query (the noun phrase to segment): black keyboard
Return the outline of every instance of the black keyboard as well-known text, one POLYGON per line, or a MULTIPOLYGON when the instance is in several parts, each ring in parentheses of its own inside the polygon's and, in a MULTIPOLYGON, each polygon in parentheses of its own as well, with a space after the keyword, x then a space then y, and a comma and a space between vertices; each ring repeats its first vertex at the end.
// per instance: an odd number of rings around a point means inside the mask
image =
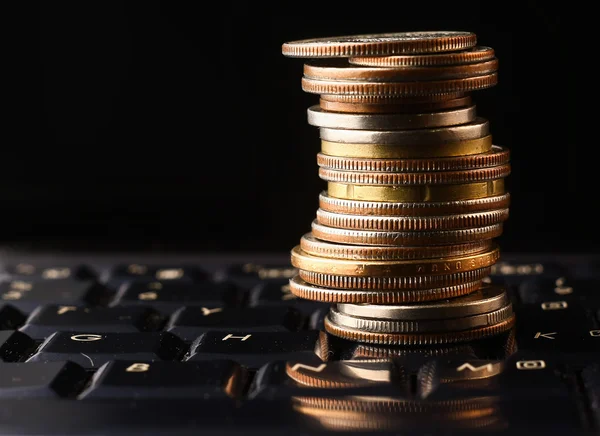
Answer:
POLYGON ((297 435, 345 433, 417 435, 442 434, 534 434, 557 435, 600 434, 600 273, 595 259, 573 256, 517 256, 504 253, 489 279, 508 288, 518 319, 514 330, 480 341, 421 348, 376 346, 342 340, 326 333, 322 327, 329 305, 299 299, 289 292, 288 280, 295 272, 286 253, 279 256, 92 256, 8 255, 2 258, 3 271, 0 287, 0 435, 178 435, 182 434, 297 435))

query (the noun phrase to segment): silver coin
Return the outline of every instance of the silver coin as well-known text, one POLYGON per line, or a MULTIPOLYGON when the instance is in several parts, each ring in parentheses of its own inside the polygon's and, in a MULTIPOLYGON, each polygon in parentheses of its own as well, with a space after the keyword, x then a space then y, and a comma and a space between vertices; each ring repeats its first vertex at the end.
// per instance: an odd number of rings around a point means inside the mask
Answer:
POLYGON ((416 320, 447 319, 465 317, 487 313, 497 310, 509 304, 510 300, 506 291, 503 287, 486 285, 480 289, 468 295, 437 301, 422 303, 415 303, 399 305, 382 305, 337 303, 337 308, 339 312, 348 316, 382 320, 416 320))
POLYGON ((307 109, 308 119, 308 124, 319 127, 324 127, 338 129, 375 130, 418 129, 426 128, 450 126, 469 123, 474 121, 476 117, 476 106, 472 106, 448 111, 417 114, 365 114, 330 112, 322 110, 319 105, 313 105, 307 109))
POLYGON ((352 317, 341 313, 334 307, 331 308, 327 316, 331 322, 341 327, 365 332, 382 333, 422 333, 459 331, 478 328, 485 327, 497 324, 509 318, 513 315, 512 305, 508 304, 494 311, 482 314, 457 318, 448 318, 421 320, 416 321, 410 320, 382 320, 352 317))
POLYGON ((450 127, 441 127, 428 129, 398 130, 352 130, 336 128, 320 127, 320 138, 325 141, 341 143, 397 145, 409 145, 414 146, 456 142, 481 138, 490 134, 489 120, 477 116, 475 120, 469 123, 450 127))

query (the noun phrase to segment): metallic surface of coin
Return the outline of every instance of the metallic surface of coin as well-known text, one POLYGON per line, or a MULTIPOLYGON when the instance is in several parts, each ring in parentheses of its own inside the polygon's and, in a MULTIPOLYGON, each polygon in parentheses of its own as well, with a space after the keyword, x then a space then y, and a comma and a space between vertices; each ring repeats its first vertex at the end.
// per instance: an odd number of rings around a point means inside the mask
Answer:
POLYGON ((316 214, 318 223, 330 227, 345 229, 385 231, 391 232, 424 231, 437 231, 483 227, 501 223, 507 220, 509 216, 509 208, 505 209, 464 214, 422 217, 401 217, 379 216, 349 215, 334 213, 318 209, 316 214))
POLYGON ((412 143, 408 137, 404 144, 351 143, 337 142, 332 142, 325 140, 321 140, 321 152, 326 155, 337 157, 363 158, 382 159, 424 159, 450 157, 469 156, 486 153, 492 151, 492 135, 487 135, 476 139, 462 140, 451 142, 436 142, 432 140, 428 143, 412 143))
POLYGON ((324 110, 332 112, 349 113, 415 113, 434 112, 470 106, 473 104, 471 96, 466 96, 449 100, 411 103, 405 102, 403 98, 393 103, 351 103, 332 101, 326 100, 322 95, 319 101, 319 106, 324 110))
POLYGON ((346 35, 334 37, 305 39, 286 42, 282 45, 282 54, 288 57, 309 58, 349 57, 354 56, 380 56, 385 55, 444 52, 468 49, 476 46, 477 40, 476 34, 471 32, 455 31, 413 31, 409 32, 401 32, 374 34, 346 35))
POLYGON ((385 320, 399 320, 406 321, 459 318, 488 313, 504 308, 512 302, 503 286, 485 285, 478 290, 460 297, 429 302, 422 304, 392 305, 344 304, 338 304, 336 310, 342 314, 355 317, 385 320))
POLYGON ((374 261, 364 262, 351 260, 326 258, 310 255, 301 250, 299 245, 291 249, 291 262, 294 267, 302 270, 320 273, 354 276, 413 276, 426 275, 449 274, 474 270, 491 266, 499 259, 499 248, 494 244, 491 250, 480 253, 441 259, 428 259, 397 261, 374 261))
POLYGON ((415 66, 408 68, 389 67, 379 66, 373 67, 352 65, 345 59, 334 59, 309 61, 304 64, 304 77, 313 80, 348 81, 381 82, 430 81, 465 78, 490 74, 496 72, 499 64, 498 59, 494 58, 486 61, 462 65, 452 65, 442 67, 434 66, 415 66))
POLYGON ((308 283, 299 276, 295 276, 289 282, 290 288, 290 292, 300 298, 329 303, 346 303, 359 304, 364 303, 380 305, 423 302, 458 297, 474 292, 484 285, 481 280, 437 288, 415 289, 377 290, 351 289, 341 289, 321 287, 308 283))
POLYGON ((318 105, 313 105, 307 109, 308 119, 308 124, 315 126, 342 129, 371 130, 410 129, 418 129, 449 126, 463 124, 473 122, 476 117, 476 110, 475 106, 445 111, 430 113, 392 114, 352 114, 329 112, 325 111, 318 105))
POLYGON ((469 92, 486 89, 495 86, 498 82, 498 73, 494 72, 489 74, 465 78, 429 81, 393 82, 378 82, 338 81, 314 79, 303 77, 301 80, 301 85, 303 90, 308 93, 319 94, 350 94, 373 95, 384 95, 391 96, 440 94, 454 92, 469 92))
POLYGON ((441 127, 428 129, 408 130, 389 130, 385 131, 359 130, 353 130, 330 128, 320 128, 319 131, 321 140, 340 143, 404 145, 412 146, 450 143, 481 138, 490 135, 489 120, 478 116, 474 121, 459 126, 441 127))
POLYGON ((326 331, 331 334, 348 340, 369 343, 385 345, 419 346, 449 344, 476 340, 500 334, 509 330, 515 325, 515 316, 513 315, 508 319, 494 325, 459 331, 451 332, 425 333, 380 333, 368 332, 342 327, 334 323, 326 316, 324 320, 324 326, 326 331))
POLYGON ((324 100, 332 102, 369 104, 401 104, 406 105, 410 104, 437 103, 465 97, 470 95, 470 93, 460 92, 455 92, 443 93, 408 96, 410 95, 392 96, 385 95, 339 94, 324 94, 320 96, 320 100, 324 100))
POLYGON ((404 246, 393 247, 387 246, 373 246, 338 244, 332 243, 315 238, 310 232, 301 237, 300 242, 300 246, 302 250, 312 255, 331 258, 359 260, 401 260, 435 258, 456 256, 472 254, 491 249, 492 241, 488 240, 476 241, 464 244, 448 245, 426 246, 422 247, 404 246))
POLYGON ((489 313, 455 318, 446 318, 423 320, 384 320, 360 318, 347 315, 341 313, 333 306, 327 315, 330 322, 342 328, 347 328, 364 332, 383 333, 412 333, 453 332, 496 325, 500 322, 505 321, 513 316, 512 306, 510 304, 489 313))
POLYGON ((371 185, 359 185, 331 182, 327 183, 328 195, 332 197, 355 200, 402 202, 424 202, 428 201, 437 202, 465 200, 501 195, 505 193, 504 182, 503 178, 490 181, 464 184, 442 185, 383 186, 371 185))
POLYGON ((402 232, 389 232, 383 231, 361 230, 341 229, 322 225, 315 219, 311 225, 312 234, 317 238, 325 241, 337 243, 348 244, 392 246, 419 246, 453 244, 457 244, 496 238, 502 234, 503 227, 502 223, 489 226, 464 229, 440 231, 402 232))
POLYGON ((489 152, 472 155, 450 156, 435 158, 402 159, 382 158, 364 158, 332 156, 322 153, 317 153, 317 163, 319 167, 333 170, 359 172, 428 172, 469 170, 493 167, 509 164, 510 150, 493 144, 489 152))
POLYGON ((463 200, 448 202, 413 202, 409 203, 401 202, 382 202, 340 199, 329 196, 327 191, 322 191, 319 195, 319 207, 324 210, 336 213, 360 215, 393 216, 431 216, 470 213, 508 208, 510 201, 510 194, 506 193, 501 195, 476 199, 463 200))
POLYGON ((360 66, 408 68, 412 67, 435 66, 461 65, 486 61, 495 58, 495 52, 493 48, 484 46, 474 46, 476 47, 455 52, 449 52, 430 54, 395 55, 385 56, 367 56, 351 57, 347 60, 351 64, 360 66))
MULTIPOLYGON (((299 270, 297 275, 306 282, 320 287, 327 288, 345 290, 371 290, 375 291, 404 290, 412 289, 417 290, 451 287, 474 282, 481 281, 489 275, 491 268, 487 267, 469 271, 444 275, 395 276, 382 276, 362 277, 345 275, 325 274, 311 271, 299 270)), ((411 297, 412 302, 420 300, 411 297)), ((441 292, 436 294, 440 296, 445 294, 441 292)), ((418 296, 428 295, 419 293, 418 296)))
POLYGON ((426 185, 449 184, 457 184, 478 182, 498 179, 506 177, 510 174, 511 168, 509 164, 498 165, 498 166, 483 168, 458 171, 414 172, 389 172, 367 171, 343 171, 330 169, 321 167, 318 173, 320 178, 329 182, 335 182, 351 184, 368 185, 426 185))

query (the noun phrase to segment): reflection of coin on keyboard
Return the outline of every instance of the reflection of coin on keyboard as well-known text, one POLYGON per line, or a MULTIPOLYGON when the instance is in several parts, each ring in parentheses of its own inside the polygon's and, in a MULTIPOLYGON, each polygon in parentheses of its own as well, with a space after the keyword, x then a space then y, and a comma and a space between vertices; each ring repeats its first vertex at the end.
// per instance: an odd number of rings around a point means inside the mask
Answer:
POLYGON ((478 114, 471 93, 497 85, 499 62, 492 47, 478 46, 475 33, 458 31, 406 32, 307 39, 284 43, 281 50, 285 56, 305 59, 301 89, 320 96, 319 104, 307 108, 308 123, 319 128, 322 148, 317 157, 320 178, 327 182, 327 190, 321 193, 311 232, 304 235, 290 257, 299 274, 290 280, 290 291, 301 298, 335 304, 324 319, 325 330, 336 336, 364 343, 398 345, 450 344, 493 336, 510 330, 516 323, 510 299, 503 287, 483 287, 483 282, 499 258, 499 248, 492 241, 499 236, 509 215, 509 196, 503 181, 511 172, 508 149, 493 144, 490 122, 478 114))

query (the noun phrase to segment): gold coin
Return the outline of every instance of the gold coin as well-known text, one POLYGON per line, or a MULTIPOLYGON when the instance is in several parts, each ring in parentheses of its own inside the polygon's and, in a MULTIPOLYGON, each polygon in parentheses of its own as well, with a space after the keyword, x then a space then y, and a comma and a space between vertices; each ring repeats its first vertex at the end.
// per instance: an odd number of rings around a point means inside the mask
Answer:
MULTIPOLYGON (((298 276, 306 282, 310 284, 324 288, 328 288, 340 290, 348 289, 353 290, 372 290, 377 291, 404 290, 408 290, 412 289, 417 290, 451 287, 481 281, 490 274, 491 268, 487 267, 465 272, 451 273, 446 275, 393 276, 380 276, 365 277, 325 274, 302 270, 298 270, 298 276)), ((427 294, 418 294, 421 296, 427 294)))
POLYGON ((344 171, 321 167, 319 169, 319 177, 324 180, 330 182, 365 185, 426 185, 449 184, 459 184, 485 181, 503 178, 509 176, 511 169, 510 164, 505 164, 492 167, 453 171, 415 172, 344 171))
POLYGON ((358 215, 348 215, 329 212, 318 208, 317 213, 317 222, 325 226, 344 229, 371 230, 393 232, 424 231, 436 231, 483 227, 501 223, 507 220, 509 216, 509 209, 504 209, 473 213, 441 216, 413 217, 370 216, 358 215))
POLYGON ((454 52, 427 54, 394 55, 384 56, 369 56, 349 57, 348 62, 353 65, 376 67, 393 67, 400 68, 423 67, 427 66, 432 67, 437 67, 455 65, 462 65, 487 61, 495 57, 495 52, 493 48, 484 46, 477 46, 470 49, 454 52))
POLYGON ((458 297, 469 294, 476 291, 484 285, 481 280, 437 288, 413 289, 378 290, 352 289, 339 289, 322 287, 310 284, 304 280, 299 276, 294 276, 290 281, 290 292, 300 298, 329 303, 342 303, 361 304, 363 303, 381 305, 411 303, 425 302, 458 297))
POLYGON ((319 194, 319 208, 330 212, 355 215, 398 216, 434 216, 481 212, 482 211, 495 210, 508 208, 510 201, 510 195, 508 192, 502 195, 475 199, 444 202, 412 202, 408 203, 400 202, 381 202, 340 199, 329 196, 325 190, 319 194))
POLYGON ((331 334, 348 340, 369 343, 385 345, 419 346, 449 344, 476 340, 500 334, 509 330, 515 325, 515 318, 514 313, 510 318, 493 325, 466 330, 450 332, 428 333, 382 333, 368 332, 352 329, 334 324, 327 315, 324 320, 324 326, 326 331, 331 334))
POLYGON ((491 249, 493 243, 492 240, 473 241, 468 243, 449 245, 417 246, 373 246, 338 244, 332 243, 315 238, 310 232, 301 237, 300 242, 301 249, 309 254, 322 257, 344 259, 367 261, 374 260, 408 260, 434 258, 444 258, 448 257, 472 254, 491 249))
POLYGON ((407 82, 375 82, 343 81, 321 80, 302 77, 301 84, 303 91, 315 94, 348 94, 371 95, 384 95, 393 96, 439 94, 455 92, 470 92, 489 88, 495 86, 498 82, 498 72, 471 77, 455 79, 425 81, 421 82, 417 81, 407 82))
POLYGON ((449 93, 444 93, 410 96, 367 95, 355 94, 354 95, 342 94, 322 94, 319 99, 331 102, 369 104, 395 104, 400 103, 404 105, 411 104, 419 104, 439 102, 445 102, 449 100, 466 97, 470 94, 462 92, 451 92, 449 93))
POLYGON ((497 71, 499 63, 497 57, 481 62, 459 65, 450 65, 442 67, 436 66, 414 66, 410 68, 405 68, 378 66, 374 67, 364 66, 356 66, 348 63, 346 59, 315 60, 304 63, 304 78, 327 81, 346 81, 385 82, 434 81, 474 77, 493 73, 497 71))
POLYGON ((436 185, 392 186, 360 185, 328 182, 328 195, 332 197, 353 200, 382 201, 395 202, 442 202, 482 198, 500 195, 505 193, 503 178, 490 181, 464 184, 436 185))
POLYGON ((333 112, 350 113, 419 113, 441 111, 471 106, 473 104, 471 96, 465 96, 453 99, 437 101, 421 102, 412 103, 404 101, 404 98, 397 98, 398 102, 380 103, 353 103, 330 101, 321 96, 319 103, 321 109, 333 112))
POLYGON ((346 244, 372 245, 379 246, 421 246, 434 245, 457 244, 496 238, 502 234, 502 223, 483 227, 477 227, 469 229, 464 229, 433 231, 388 232, 384 231, 363 230, 343 229, 325 226, 314 220, 311 226, 313 236, 324 241, 346 244))
POLYGON ((321 140, 321 152, 325 155, 337 157, 378 159, 383 158, 401 159, 424 158, 440 158, 482 154, 492 151, 492 135, 487 135, 479 138, 450 142, 431 142, 427 144, 409 144, 403 145, 368 143, 354 143, 336 142, 325 140, 321 140))
POLYGON ((495 243, 491 250, 480 253, 441 259, 428 259, 393 261, 360 261, 325 258, 311 255, 301 250, 299 245, 291 249, 291 265, 301 270, 334 275, 342 275, 366 277, 377 276, 413 276, 426 275, 449 274, 474 270, 489 267, 499 259, 500 252, 495 243))
POLYGON ((510 150, 494 144, 489 152, 472 155, 421 159, 397 159, 375 158, 352 158, 327 155, 323 153, 317 153, 317 163, 319 167, 332 170, 358 172, 382 172, 393 173, 406 172, 410 173, 421 172, 461 171, 494 167, 509 164, 510 150))

